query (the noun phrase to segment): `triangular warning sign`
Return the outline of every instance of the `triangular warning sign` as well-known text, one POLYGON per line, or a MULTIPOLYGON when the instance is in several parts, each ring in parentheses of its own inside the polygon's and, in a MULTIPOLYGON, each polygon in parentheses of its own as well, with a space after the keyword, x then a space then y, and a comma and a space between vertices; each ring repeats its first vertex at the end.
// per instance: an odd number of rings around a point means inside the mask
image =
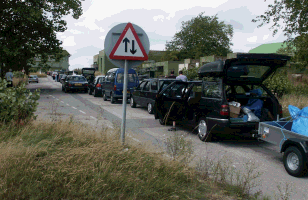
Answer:
POLYGON ((110 54, 109 57, 111 59, 132 60, 147 60, 148 56, 144 49, 144 48, 136 32, 131 23, 128 23, 120 36, 120 37, 117 42, 110 54))

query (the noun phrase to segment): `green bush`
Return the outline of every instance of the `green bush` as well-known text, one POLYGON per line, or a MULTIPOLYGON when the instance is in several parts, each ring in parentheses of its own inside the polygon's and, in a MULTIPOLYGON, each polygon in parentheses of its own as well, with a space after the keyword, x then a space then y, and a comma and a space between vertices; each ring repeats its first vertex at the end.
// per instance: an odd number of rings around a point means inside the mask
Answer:
POLYGON ((282 97, 282 95, 290 93, 293 88, 293 86, 292 84, 285 73, 283 72, 278 72, 273 76, 264 81, 265 86, 273 92, 273 93, 277 94, 278 97, 282 97))
POLYGON ((20 123, 21 121, 25 121, 37 118, 34 114, 38 105, 37 101, 40 97, 39 90, 37 90, 33 93, 29 91, 29 90, 25 88, 25 83, 22 83, 20 86, 7 88, 7 84, 6 80, 2 80, 0 77, 0 121, 5 123, 10 122, 15 122, 20 123))
POLYGON ((186 75, 189 81, 190 80, 200 80, 199 76, 198 75, 198 71, 200 67, 195 67, 188 69, 185 67, 184 68, 182 71, 183 71, 183 75, 186 75))
POLYGON ((17 78, 24 78, 24 73, 19 71, 14 71, 13 74, 14 77, 17 78))

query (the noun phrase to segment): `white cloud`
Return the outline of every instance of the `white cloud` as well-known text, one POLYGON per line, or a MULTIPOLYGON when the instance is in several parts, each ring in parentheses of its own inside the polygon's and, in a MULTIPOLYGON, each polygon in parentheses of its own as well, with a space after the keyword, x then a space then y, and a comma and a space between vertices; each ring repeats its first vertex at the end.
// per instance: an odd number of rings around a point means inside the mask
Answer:
POLYGON ((163 22, 164 16, 162 15, 158 15, 153 17, 154 21, 155 21, 159 20, 163 22))
POLYGON ((248 38, 247 39, 248 42, 252 42, 252 43, 256 42, 258 37, 257 36, 253 36, 248 38))
POLYGON ((74 34, 85 34, 82 32, 74 29, 72 29, 70 30, 68 31, 74 34))
POLYGON ((212 16, 218 13, 218 19, 234 26, 234 35, 232 39, 233 46, 230 47, 234 51, 246 52, 264 43, 277 42, 282 42, 285 38, 280 32, 274 37, 271 36, 272 32, 268 29, 270 25, 259 28, 257 28, 258 23, 252 23, 251 20, 264 13, 267 9, 268 4, 272 4, 274 0, 268 0, 264 2, 241 0, 223 0, 209 1, 199 0, 185 1, 180 3, 174 0, 167 1, 163 0, 158 0, 153 3, 141 0, 136 0, 128 2, 123 0, 109 2, 107 7, 105 2, 100 0, 82 1, 84 13, 79 20, 75 20, 70 16, 64 17, 67 22, 68 30, 63 33, 57 33, 57 38, 63 41, 63 47, 71 53, 70 62, 70 68, 76 68, 82 66, 90 66, 94 55, 104 48, 104 43, 105 37, 111 28, 118 24, 130 22, 139 26, 146 32, 149 38, 151 50, 164 50, 166 42, 172 40, 173 36, 181 29, 181 22, 190 20, 204 11, 203 15, 212 16))
POLYGON ((63 45, 64 47, 75 46, 76 44, 74 41, 74 36, 71 36, 67 37, 65 40, 64 38, 63 45))

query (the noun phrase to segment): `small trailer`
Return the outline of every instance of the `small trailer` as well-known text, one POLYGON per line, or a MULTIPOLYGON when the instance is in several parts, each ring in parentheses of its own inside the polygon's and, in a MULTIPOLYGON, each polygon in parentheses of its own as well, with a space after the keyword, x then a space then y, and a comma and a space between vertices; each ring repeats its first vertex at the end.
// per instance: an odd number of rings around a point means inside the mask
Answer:
POLYGON ((291 131, 291 129, 293 122, 283 121, 272 121, 268 122, 260 122, 259 124, 258 137, 259 139, 270 143, 279 146, 280 153, 284 153, 283 156, 283 160, 284 166, 286 170, 291 176, 300 177, 306 175, 308 171, 307 162, 308 164, 308 137, 291 131))

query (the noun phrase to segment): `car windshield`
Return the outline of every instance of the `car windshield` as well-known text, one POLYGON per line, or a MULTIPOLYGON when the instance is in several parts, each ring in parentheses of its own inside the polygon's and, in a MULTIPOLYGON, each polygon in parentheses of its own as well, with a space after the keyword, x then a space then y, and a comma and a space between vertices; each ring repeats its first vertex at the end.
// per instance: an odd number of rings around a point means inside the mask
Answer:
MULTIPOLYGON (((135 74, 129 73, 128 76, 128 82, 131 83, 135 83, 137 80, 137 75, 135 74)), ((117 78, 117 83, 124 83, 124 73, 118 73, 117 78)))
POLYGON ((73 81, 85 81, 87 80, 83 77, 75 76, 74 77, 70 77, 70 80, 73 81))
POLYGON ((33 78, 37 78, 37 75, 31 75, 28 77, 33 78))

